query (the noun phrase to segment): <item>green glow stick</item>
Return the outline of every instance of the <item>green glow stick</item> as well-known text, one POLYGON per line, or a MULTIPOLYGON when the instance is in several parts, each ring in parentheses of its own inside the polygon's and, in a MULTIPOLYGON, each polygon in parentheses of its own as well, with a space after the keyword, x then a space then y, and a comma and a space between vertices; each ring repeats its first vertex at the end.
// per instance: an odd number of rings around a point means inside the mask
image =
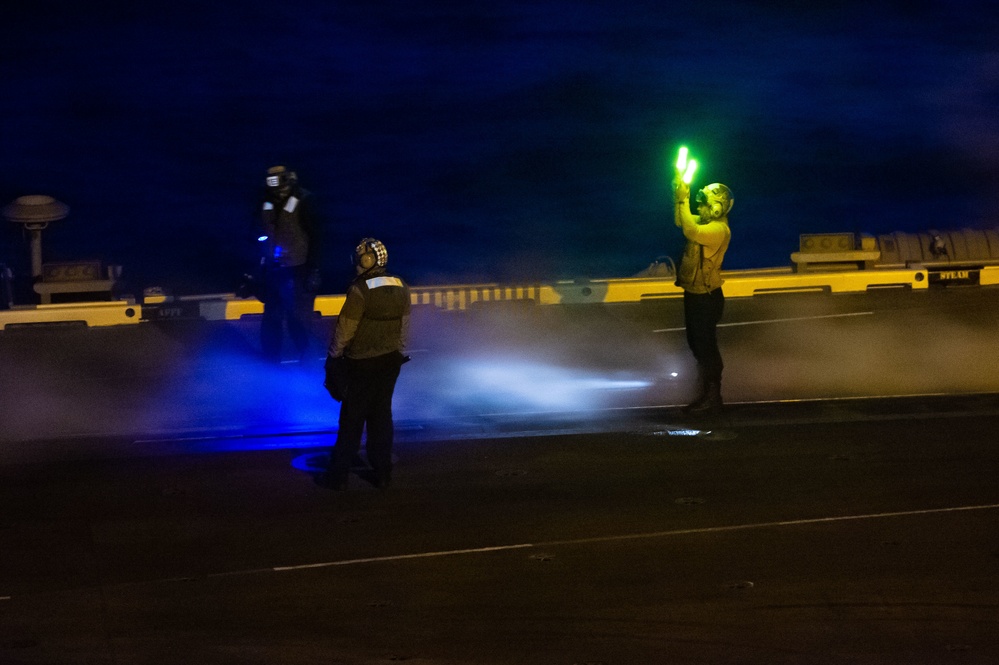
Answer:
POLYGON ((691 159, 687 164, 684 172, 682 178, 683 182, 688 185, 692 182, 694 175, 698 165, 697 160, 691 159))

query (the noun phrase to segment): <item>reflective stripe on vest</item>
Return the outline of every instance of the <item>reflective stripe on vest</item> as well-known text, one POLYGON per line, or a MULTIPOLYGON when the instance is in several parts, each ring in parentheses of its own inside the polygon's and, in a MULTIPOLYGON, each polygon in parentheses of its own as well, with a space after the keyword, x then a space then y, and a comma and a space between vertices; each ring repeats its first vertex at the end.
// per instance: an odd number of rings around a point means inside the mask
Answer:
POLYGON ((373 289, 385 286, 392 286, 403 287, 404 285, 401 279, 393 276, 381 276, 368 279, 364 281, 369 289, 373 289))

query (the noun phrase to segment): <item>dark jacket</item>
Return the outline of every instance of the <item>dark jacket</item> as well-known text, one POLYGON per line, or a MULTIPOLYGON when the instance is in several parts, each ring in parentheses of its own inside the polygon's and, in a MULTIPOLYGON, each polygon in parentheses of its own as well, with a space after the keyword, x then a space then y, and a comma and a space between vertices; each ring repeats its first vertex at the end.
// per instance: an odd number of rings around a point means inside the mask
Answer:
POLYGON ((307 190, 295 187, 286 199, 266 194, 261 207, 261 217, 263 230, 268 237, 267 244, 267 260, 285 267, 306 266, 310 268, 318 268, 320 243, 318 224, 311 195, 307 190))
POLYGON ((345 302, 338 316, 333 338, 329 350, 329 355, 336 357, 343 355, 353 359, 364 359, 403 351, 407 342, 410 310, 410 289, 402 279, 379 268, 375 268, 360 275, 352 283, 348 290, 345 302))

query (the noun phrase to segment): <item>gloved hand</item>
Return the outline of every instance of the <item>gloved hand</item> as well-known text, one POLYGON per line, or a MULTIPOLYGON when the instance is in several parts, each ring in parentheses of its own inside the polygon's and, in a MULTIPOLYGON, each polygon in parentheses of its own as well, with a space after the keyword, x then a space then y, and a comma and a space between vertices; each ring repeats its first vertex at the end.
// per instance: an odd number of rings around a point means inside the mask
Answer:
POLYGON ((325 375, 324 380, 324 386, 334 400, 341 402, 346 396, 348 389, 348 379, 347 360, 342 356, 335 357, 327 355, 324 370, 325 375))
POLYGON ((673 186, 674 188, 674 202, 677 204, 684 204, 688 202, 690 194, 690 189, 689 185, 685 183, 679 177, 674 180, 673 186))

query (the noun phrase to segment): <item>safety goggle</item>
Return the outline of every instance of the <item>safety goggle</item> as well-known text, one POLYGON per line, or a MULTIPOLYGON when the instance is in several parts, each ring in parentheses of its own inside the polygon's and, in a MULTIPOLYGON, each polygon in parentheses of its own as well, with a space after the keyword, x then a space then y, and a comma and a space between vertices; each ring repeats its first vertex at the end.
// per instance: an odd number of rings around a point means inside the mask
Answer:
POLYGON ((281 177, 277 175, 272 175, 266 177, 266 183, 268 187, 279 187, 281 184, 281 177))

